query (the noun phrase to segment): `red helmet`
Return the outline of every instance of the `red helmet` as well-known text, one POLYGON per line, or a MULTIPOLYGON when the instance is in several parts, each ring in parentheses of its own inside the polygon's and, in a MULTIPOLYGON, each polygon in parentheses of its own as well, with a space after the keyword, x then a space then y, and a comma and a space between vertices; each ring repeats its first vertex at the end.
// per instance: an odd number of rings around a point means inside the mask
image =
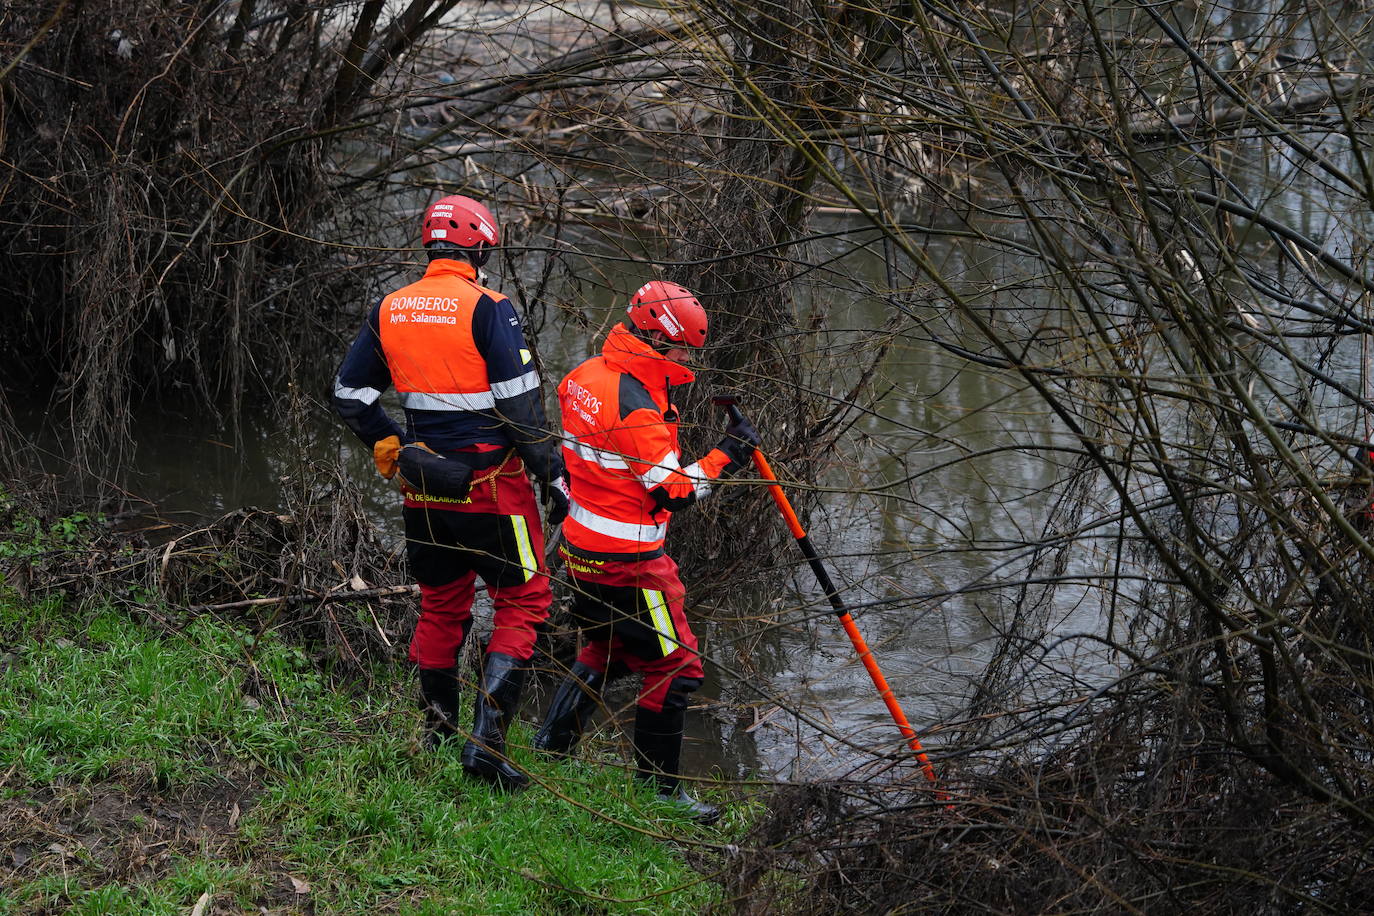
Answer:
POLYGON ((425 213, 422 232, 422 245, 427 246, 434 242, 448 242, 464 248, 485 248, 499 245, 499 230, 493 216, 483 204, 469 197, 451 194, 432 204, 425 213))
POLYGON ((706 344, 708 323, 705 310, 692 293, 681 286, 670 282, 654 280, 642 285, 631 297, 628 313, 633 324, 641 330, 659 330, 671 341, 693 347, 700 347, 706 344))

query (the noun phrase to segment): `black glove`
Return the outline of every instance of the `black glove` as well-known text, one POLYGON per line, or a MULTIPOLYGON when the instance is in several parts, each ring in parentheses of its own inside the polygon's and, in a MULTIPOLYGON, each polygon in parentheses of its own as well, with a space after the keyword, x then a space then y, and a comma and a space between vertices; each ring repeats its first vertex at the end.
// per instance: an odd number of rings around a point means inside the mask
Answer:
POLYGON ((724 469, 728 472, 738 470, 748 465, 755 450, 762 440, 746 416, 739 414, 737 419, 732 419, 726 427, 725 436, 717 446, 730 457, 730 464, 724 469))
POLYGON ((565 520, 569 512, 570 500, 568 485, 564 476, 560 475, 549 482, 547 490, 547 498, 546 521, 551 526, 557 526, 565 520))

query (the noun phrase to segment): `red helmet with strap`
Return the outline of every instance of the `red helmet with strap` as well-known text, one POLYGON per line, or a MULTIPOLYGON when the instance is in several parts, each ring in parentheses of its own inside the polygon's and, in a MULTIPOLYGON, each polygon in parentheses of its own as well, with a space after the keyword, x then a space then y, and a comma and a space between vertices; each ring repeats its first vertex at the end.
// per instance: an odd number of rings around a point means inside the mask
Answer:
POLYGON ((649 331, 656 330, 662 332, 671 341, 693 347, 700 347, 706 344, 708 324, 706 312, 693 294, 678 284, 655 280, 641 286, 631 297, 628 313, 631 320, 638 329, 649 331))
POLYGON ((474 199, 459 195, 451 195, 442 198, 431 205, 425 213, 422 231, 422 245, 427 246, 434 242, 448 242, 463 248, 487 248, 499 245, 500 238, 497 223, 488 208, 474 199))

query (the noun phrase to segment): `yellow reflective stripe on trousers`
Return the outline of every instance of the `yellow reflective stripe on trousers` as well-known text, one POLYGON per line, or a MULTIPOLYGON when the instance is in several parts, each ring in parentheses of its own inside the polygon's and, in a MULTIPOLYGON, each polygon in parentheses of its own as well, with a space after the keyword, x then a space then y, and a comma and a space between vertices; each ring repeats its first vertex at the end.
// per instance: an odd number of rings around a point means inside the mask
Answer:
POLYGON ((538 570, 537 560, 530 540, 527 523, 525 517, 521 515, 508 516, 512 522, 521 567, 526 571, 525 582, 529 580, 538 570))
POLYGON ((664 593, 660 591, 641 589, 642 593, 664 656, 665 657, 677 648, 676 635, 668 606, 664 597, 664 593))

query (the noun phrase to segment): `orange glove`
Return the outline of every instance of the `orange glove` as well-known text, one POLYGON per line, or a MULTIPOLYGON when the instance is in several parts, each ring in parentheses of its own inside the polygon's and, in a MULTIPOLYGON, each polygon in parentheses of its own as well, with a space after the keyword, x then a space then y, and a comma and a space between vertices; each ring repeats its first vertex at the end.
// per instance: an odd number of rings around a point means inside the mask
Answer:
POLYGON ((389 480, 393 478, 397 471, 397 462, 401 446, 398 436, 393 435, 376 441, 373 448, 373 459, 379 474, 384 478, 389 480))

